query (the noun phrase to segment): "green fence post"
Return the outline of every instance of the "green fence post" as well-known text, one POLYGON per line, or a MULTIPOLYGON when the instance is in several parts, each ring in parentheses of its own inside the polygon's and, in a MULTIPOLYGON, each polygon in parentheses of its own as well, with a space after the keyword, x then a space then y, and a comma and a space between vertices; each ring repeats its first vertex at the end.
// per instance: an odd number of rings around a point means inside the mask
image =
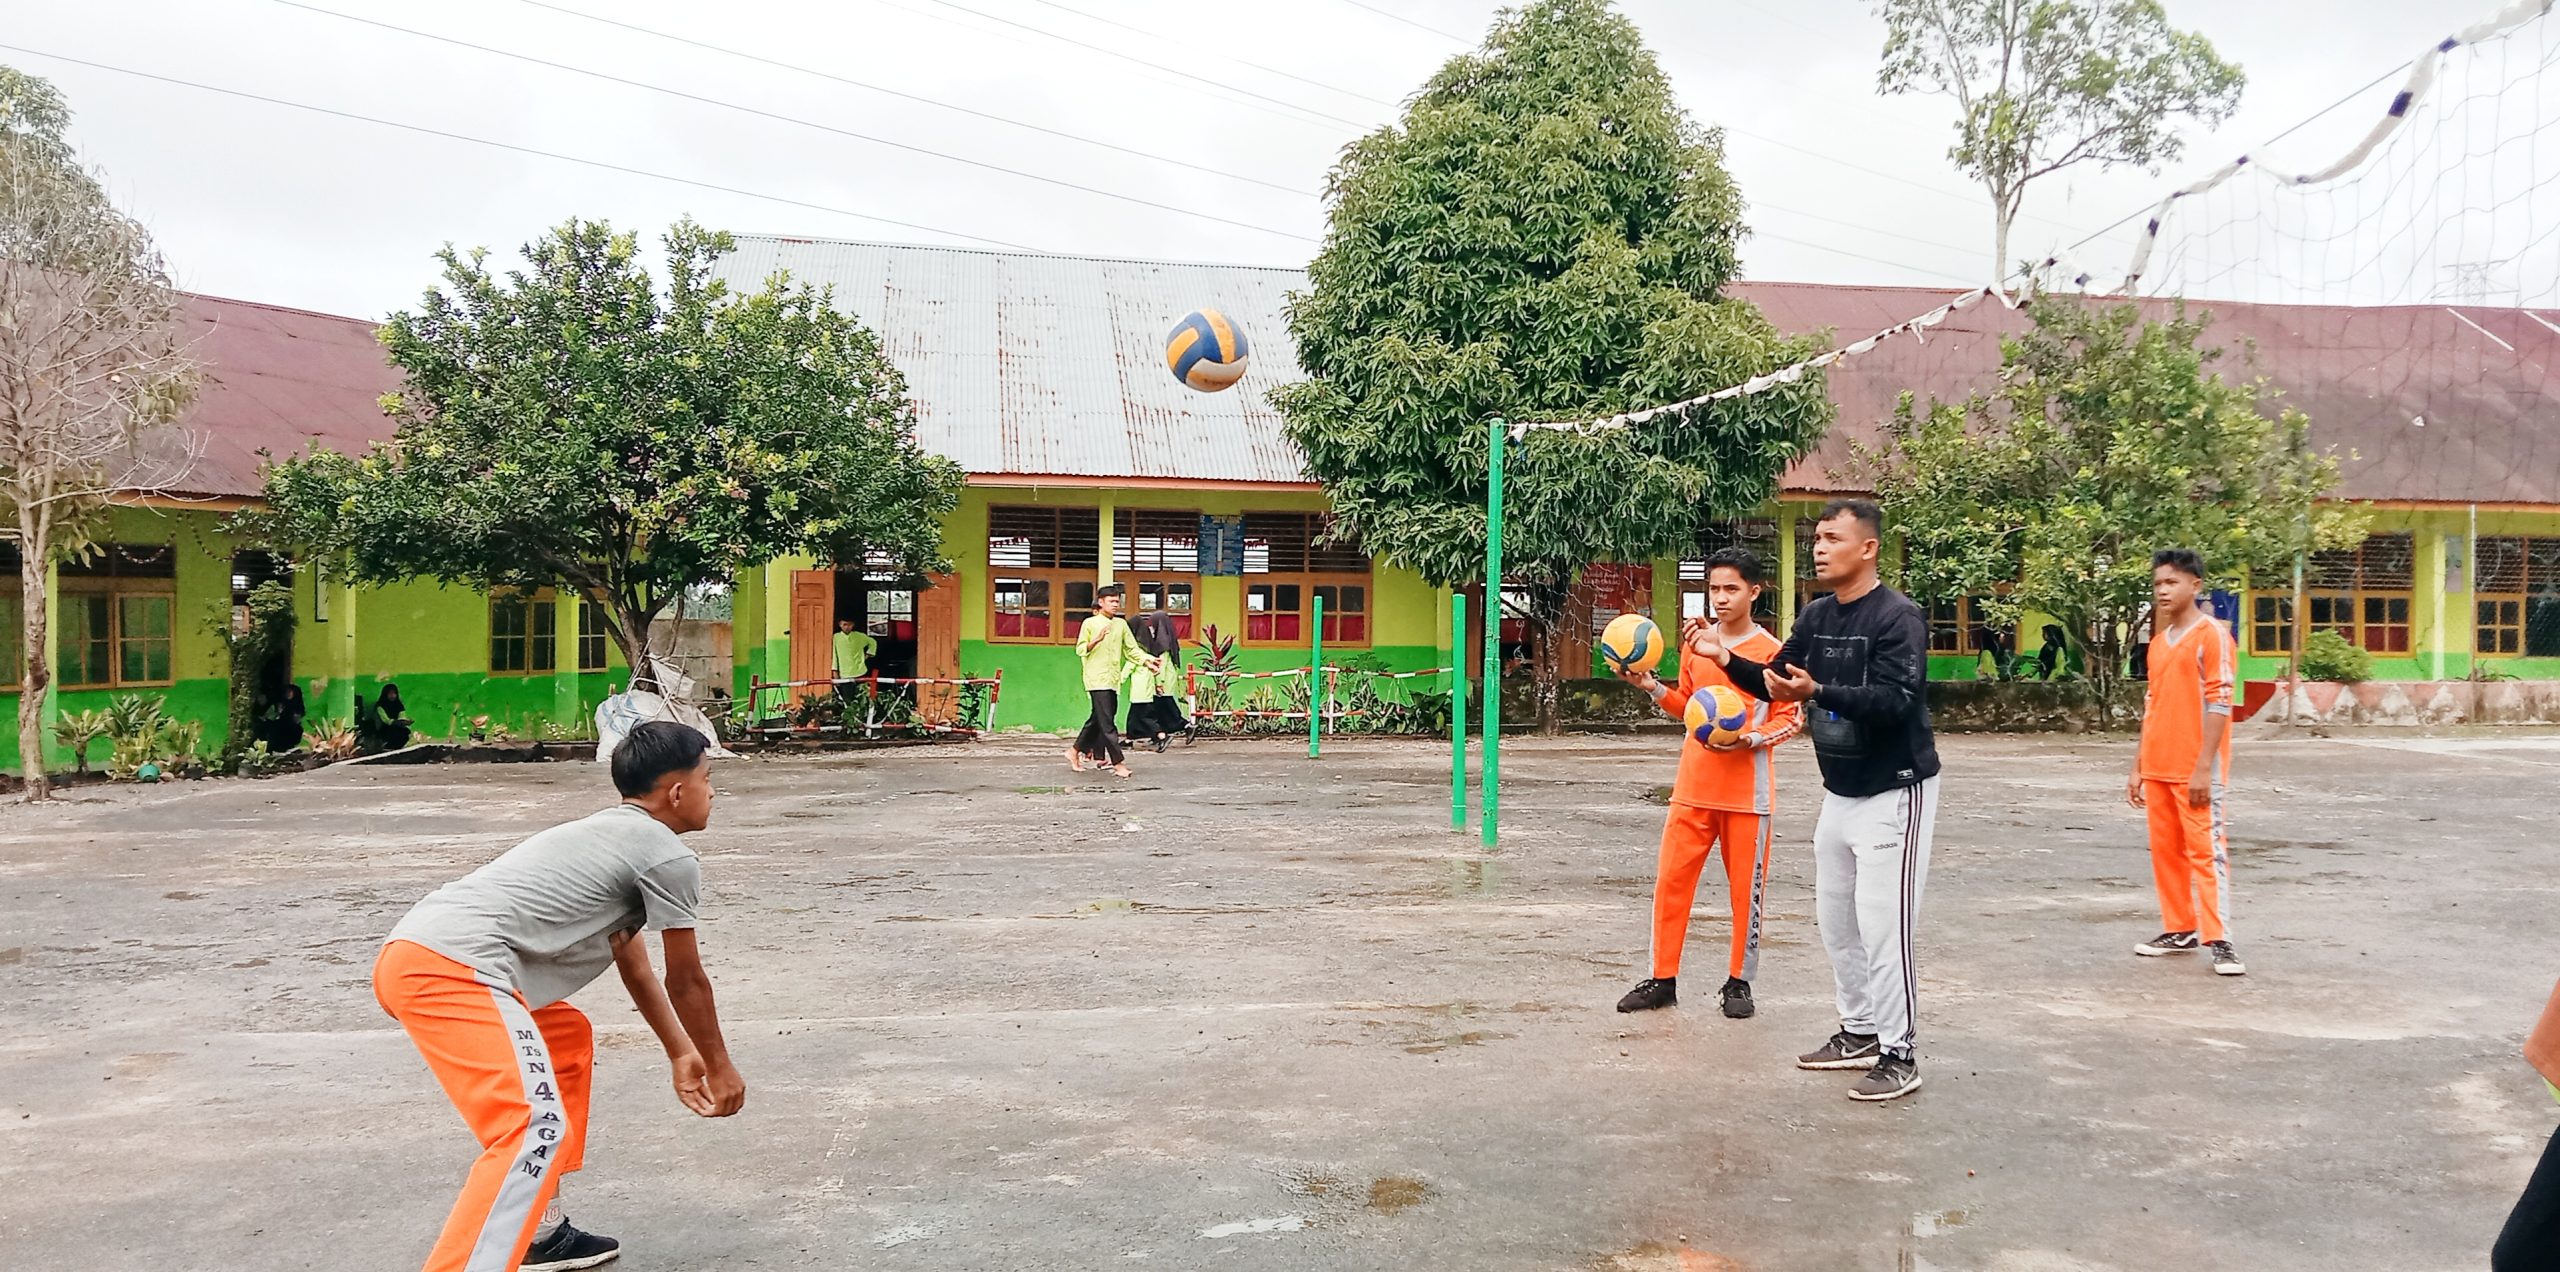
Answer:
POLYGON ((1466 765, 1467 726, 1467 606, 1463 593, 1452 593, 1451 659, 1452 828, 1463 831, 1466 825, 1468 796, 1466 765))
POLYGON ((1311 759, 1318 757, 1320 752, 1320 723, 1326 691, 1322 657, 1322 628, 1324 604, 1320 593, 1313 597, 1313 626, 1311 632, 1311 648, 1309 717, 1309 755, 1311 759))
POLYGON ((1483 745, 1482 776, 1483 796, 1481 842, 1488 849, 1498 847, 1498 762, 1501 677, 1499 629, 1501 618, 1505 421, 1497 417, 1489 422, 1490 452, 1489 458, 1487 584, 1484 698, 1482 717, 1483 745))

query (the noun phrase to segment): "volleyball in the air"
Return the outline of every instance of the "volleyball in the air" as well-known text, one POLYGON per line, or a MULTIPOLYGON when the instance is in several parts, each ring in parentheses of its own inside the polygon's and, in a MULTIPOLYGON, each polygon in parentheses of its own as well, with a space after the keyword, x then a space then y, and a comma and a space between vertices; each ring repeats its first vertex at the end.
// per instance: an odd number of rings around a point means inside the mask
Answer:
POLYGON ((1245 331, 1214 308, 1192 312, 1173 328, 1166 342, 1166 360, 1175 377, 1195 390, 1214 393, 1236 384, 1246 372, 1250 348, 1245 331))
POLYGON ((1750 720, 1750 705, 1741 694, 1724 685, 1712 685, 1691 694, 1684 716, 1684 723, 1690 735, 1703 744, 1725 745, 1734 741, 1750 720))
POLYGON ((1649 672, 1656 667, 1664 651, 1664 643, 1655 624, 1645 616, 1629 613, 1619 615, 1607 624, 1599 641, 1602 654, 1612 669, 1621 672, 1649 672))

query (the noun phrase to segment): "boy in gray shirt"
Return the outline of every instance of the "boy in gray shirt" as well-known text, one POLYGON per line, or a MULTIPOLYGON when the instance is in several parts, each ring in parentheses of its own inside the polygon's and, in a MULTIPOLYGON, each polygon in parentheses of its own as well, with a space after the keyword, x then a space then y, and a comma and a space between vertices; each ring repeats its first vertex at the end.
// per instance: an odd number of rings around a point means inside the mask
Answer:
POLYGON ((680 836, 708 825, 713 798, 706 739, 688 726, 654 721, 633 731, 612 755, 611 770, 623 803, 587 818, 545 830, 420 901, 392 930, 374 969, 376 999, 401 1024, 484 1147, 425 1267, 426 1272, 552 1272, 598 1266, 619 1256, 619 1243, 569 1226, 557 1203, 558 1179, 581 1165, 593 1055, 593 1033, 585 1016, 564 1000, 612 965, 667 1052, 678 1100, 702 1117, 729 1117, 743 1106, 745 1087, 727 1052, 695 934, 701 865, 680 836), (662 986, 641 931, 660 931, 668 970, 662 986))

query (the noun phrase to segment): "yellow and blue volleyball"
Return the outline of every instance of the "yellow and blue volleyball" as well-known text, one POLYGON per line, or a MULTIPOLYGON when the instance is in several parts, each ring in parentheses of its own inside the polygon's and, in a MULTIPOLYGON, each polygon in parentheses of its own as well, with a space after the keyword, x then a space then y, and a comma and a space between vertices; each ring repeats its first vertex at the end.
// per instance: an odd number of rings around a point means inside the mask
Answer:
POLYGON ((1166 342, 1166 360, 1175 377, 1196 391, 1211 392, 1227 389, 1245 375, 1250 349, 1245 331, 1217 310, 1204 309, 1191 313, 1173 328, 1166 342))
POLYGON ((1619 615, 1606 625, 1599 642, 1602 655, 1614 670, 1624 672, 1650 671, 1656 667, 1664 651, 1664 643, 1655 624, 1644 616, 1629 613, 1619 615))
POLYGON ((1684 724, 1690 735, 1702 744, 1729 744, 1749 725, 1751 712, 1748 701, 1736 691, 1723 685, 1713 685, 1692 693, 1684 715, 1684 724))

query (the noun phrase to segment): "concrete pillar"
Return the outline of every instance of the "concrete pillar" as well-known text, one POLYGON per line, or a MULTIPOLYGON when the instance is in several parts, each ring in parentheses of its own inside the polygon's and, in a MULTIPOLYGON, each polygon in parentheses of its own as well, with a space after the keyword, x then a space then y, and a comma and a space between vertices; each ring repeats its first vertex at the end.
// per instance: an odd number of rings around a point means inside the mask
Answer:
POLYGON ((1799 562, 1797 550, 1797 526, 1801 511, 1795 505, 1780 503, 1778 513, 1779 557, 1778 584, 1779 588, 1778 609, 1782 632, 1790 632, 1796 616, 1799 589, 1797 583, 1799 569, 1811 563, 1799 562))

